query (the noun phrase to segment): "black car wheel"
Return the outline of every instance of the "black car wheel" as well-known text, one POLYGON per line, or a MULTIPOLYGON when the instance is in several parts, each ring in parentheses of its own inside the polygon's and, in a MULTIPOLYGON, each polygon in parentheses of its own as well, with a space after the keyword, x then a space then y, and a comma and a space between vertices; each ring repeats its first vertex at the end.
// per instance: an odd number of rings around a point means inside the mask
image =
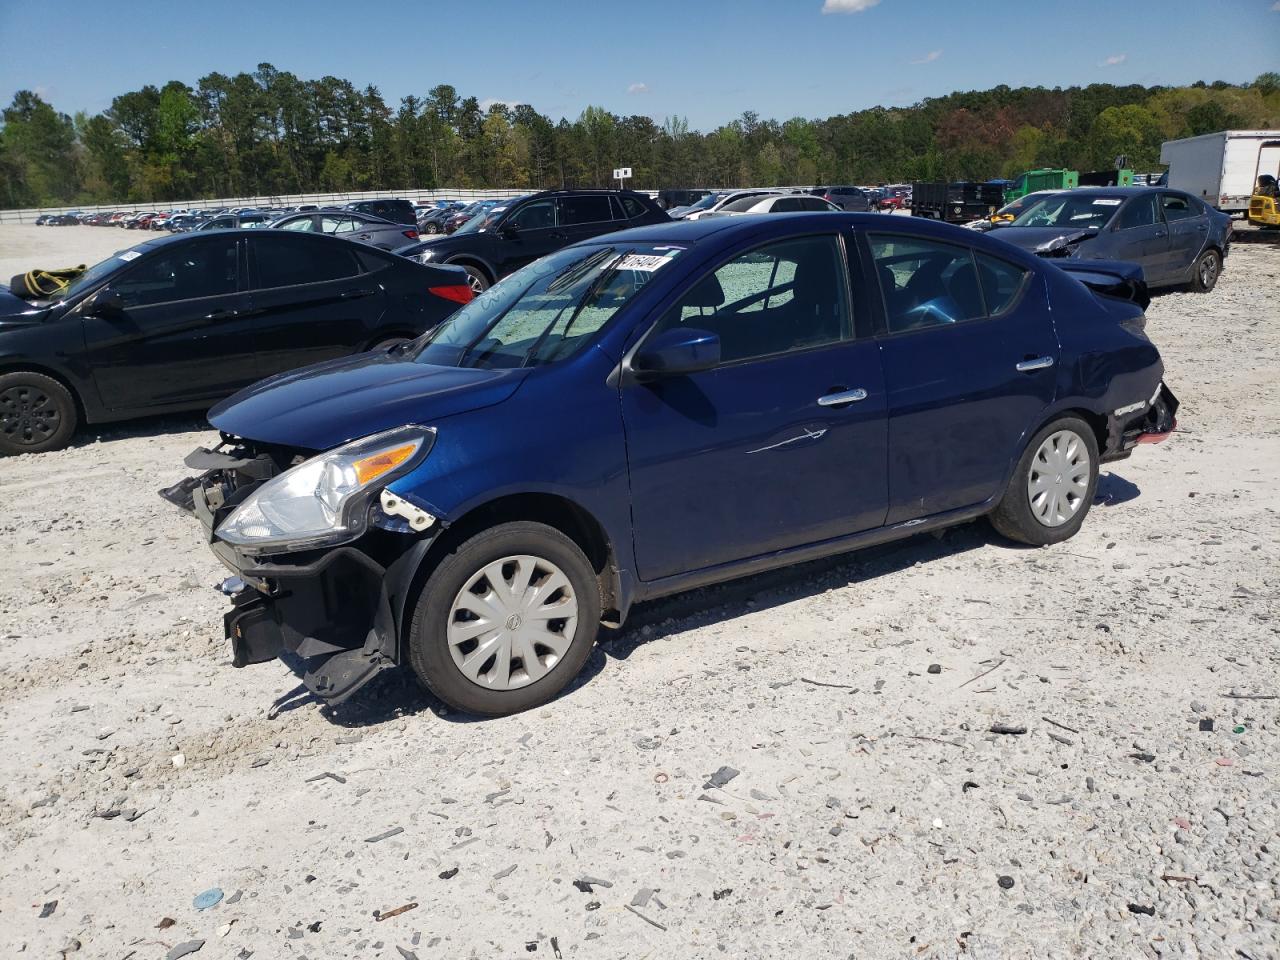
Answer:
POLYGON ((47 376, 32 372, 17 372, 0 375, 0 454, 9 455, 44 452, 65 447, 76 430, 78 418, 75 402, 71 394, 61 383, 47 376))
POLYGON ((1210 292, 1215 286, 1221 271, 1221 259, 1216 250, 1207 250, 1197 259, 1193 276, 1192 287, 1195 292, 1204 293, 1210 292))
POLYGON ((499 524, 464 541, 441 560, 425 584, 414 609, 408 640, 408 661, 420 681, 441 700, 462 711, 483 716, 508 715, 549 702, 582 670, 594 644, 600 617, 599 588, 594 571, 579 546, 561 532, 543 524, 524 521, 499 524))
POLYGON ((469 284, 474 294, 478 296, 490 287, 490 282, 483 272, 474 266, 464 264, 462 266, 468 274, 469 284))
POLYGON ((1099 457, 1096 439, 1092 428, 1077 416, 1063 416, 1049 423, 1033 437, 1021 456, 1002 499, 990 516, 991 523, 998 532, 1014 541, 1039 546, 1057 543, 1070 538, 1080 529, 1092 503, 1097 488, 1099 457))

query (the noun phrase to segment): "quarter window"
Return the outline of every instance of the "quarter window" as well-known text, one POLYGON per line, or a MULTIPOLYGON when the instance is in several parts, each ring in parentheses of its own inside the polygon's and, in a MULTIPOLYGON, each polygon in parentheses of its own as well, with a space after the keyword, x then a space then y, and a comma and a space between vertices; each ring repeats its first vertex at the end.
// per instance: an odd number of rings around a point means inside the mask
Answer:
POLYGON ((586 195, 584 196, 570 196, 560 198, 560 226, 570 226, 612 220, 608 195, 586 195))
POLYGON ((621 197, 621 203, 627 217, 633 219, 646 213, 646 209, 642 203, 634 197, 626 195, 621 197))
POLYGON ((972 252, 969 248, 910 237, 873 235, 869 239, 886 310, 889 333, 895 333, 976 319, 987 315, 982 288, 972 252))
POLYGON ((355 232, 359 222, 352 217, 321 216, 321 232, 328 234, 342 234, 355 232))
POLYGON ((354 276, 359 272, 358 262, 344 245, 318 239, 306 241, 301 240, 293 241, 275 237, 263 237, 255 240, 254 250, 257 268, 257 289, 264 289, 336 280, 354 276))
POLYGON ((835 236, 804 237, 766 246, 737 257, 695 283, 665 315, 655 330, 660 331, 681 325, 708 330, 720 336, 722 362, 743 361, 837 342, 852 337, 842 249, 835 236))
POLYGON ((237 247, 234 239, 225 241, 178 245, 179 249, 158 254, 127 273, 111 285, 126 307, 140 307, 158 303, 233 294, 237 287, 237 247))

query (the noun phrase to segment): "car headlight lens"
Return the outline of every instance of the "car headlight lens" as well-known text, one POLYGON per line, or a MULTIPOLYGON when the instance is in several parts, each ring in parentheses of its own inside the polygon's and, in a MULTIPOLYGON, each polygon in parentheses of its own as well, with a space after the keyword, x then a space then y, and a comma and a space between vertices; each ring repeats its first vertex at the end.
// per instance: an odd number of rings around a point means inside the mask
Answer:
POLYGON ((429 248, 420 251, 417 255, 418 260, 423 263, 427 263, 433 259, 434 251, 429 248))
POLYGON ((238 505, 216 531, 216 536, 253 554, 295 551, 339 544, 358 538, 368 527, 370 501, 389 482, 413 469, 426 456, 435 440, 435 429, 409 425, 358 440, 311 458, 264 483, 238 505))

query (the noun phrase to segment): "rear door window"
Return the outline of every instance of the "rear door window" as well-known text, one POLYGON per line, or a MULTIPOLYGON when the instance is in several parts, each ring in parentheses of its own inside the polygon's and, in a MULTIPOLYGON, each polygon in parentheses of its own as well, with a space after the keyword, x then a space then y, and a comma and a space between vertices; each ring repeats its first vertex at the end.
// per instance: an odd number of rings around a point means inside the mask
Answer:
POLYGON ((559 220, 561 226, 571 226, 612 220, 608 195, 587 195, 563 197, 558 200, 560 213, 559 220))
POLYGON ((301 238, 259 236, 253 238, 253 248, 256 264, 256 289, 265 289, 345 279, 357 275, 360 271, 359 265, 351 250, 344 245, 317 238, 309 242, 301 238))
POLYGON ((985 254, 976 254, 977 269, 988 315, 997 316, 1009 310, 1016 302, 1030 276, 1030 271, 1011 263, 985 254))
POLYGON ((889 334, 978 319, 987 315, 986 306, 973 254, 970 248, 913 237, 882 235, 870 235, 869 241, 884 302, 889 334))
POLYGON ((1191 198, 1178 194, 1168 193, 1162 195, 1162 207, 1165 219, 1171 222, 1199 215, 1199 211, 1194 208, 1191 198))

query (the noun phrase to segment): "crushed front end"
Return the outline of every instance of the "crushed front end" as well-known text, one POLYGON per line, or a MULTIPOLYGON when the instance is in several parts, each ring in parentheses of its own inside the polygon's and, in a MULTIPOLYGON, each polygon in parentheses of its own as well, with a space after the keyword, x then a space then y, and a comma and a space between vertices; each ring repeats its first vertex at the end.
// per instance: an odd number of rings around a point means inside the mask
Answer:
POLYGON ((252 510, 268 484, 299 474, 299 468, 331 455, 257 443, 225 434, 215 449, 197 448, 183 461, 198 473, 159 493, 163 498, 199 520, 212 551, 232 574, 219 586, 234 604, 224 617, 224 629, 236 668, 281 658, 315 695, 331 704, 343 701, 381 670, 400 662, 400 628, 412 578, 438 530, 430 514, 377 485, 346 511, 358 511, 357 523, 347 519, 346 536, 317 537, 314 533, 297 544, 232 542, 225 533, 235 512, 246 505, 252 510))

